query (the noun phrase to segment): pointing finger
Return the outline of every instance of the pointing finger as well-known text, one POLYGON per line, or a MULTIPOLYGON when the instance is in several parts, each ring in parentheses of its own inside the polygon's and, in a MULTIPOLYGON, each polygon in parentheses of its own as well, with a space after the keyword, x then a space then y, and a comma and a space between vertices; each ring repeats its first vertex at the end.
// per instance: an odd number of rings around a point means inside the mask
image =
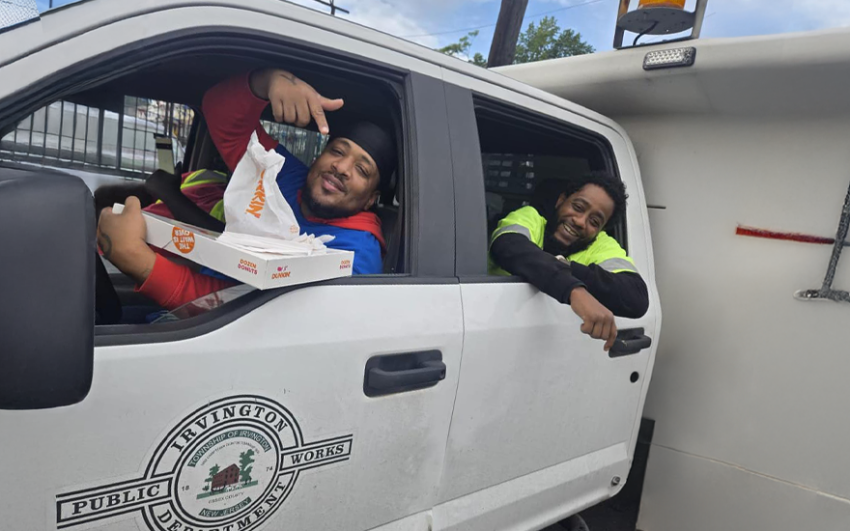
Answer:
POLYGON ((338 110, 342 108, 344 104, 344 100, 340 98, 334 99, 329 99, 319 95, 319 101, 322 107, 326 111, 334 111, 338 110))
POLYGON ((325 135, 329 134, 329 129, 324 110, 320 101, 319 98, 311 98, 309 101, 310 114, 311 114, 320 132, 325 135))

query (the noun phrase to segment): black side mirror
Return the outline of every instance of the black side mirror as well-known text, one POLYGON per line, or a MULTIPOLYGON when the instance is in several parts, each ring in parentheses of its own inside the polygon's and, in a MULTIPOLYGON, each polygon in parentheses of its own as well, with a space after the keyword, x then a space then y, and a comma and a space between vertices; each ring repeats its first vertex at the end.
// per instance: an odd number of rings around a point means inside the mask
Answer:
POLYGON ((71 405, 84 399, 90 389, 93 375, 95 275, 96 248, 94 203, 90 191, 79 178, 45 172, 0 168, 0 316, 0 409, 34 409, 71 405))

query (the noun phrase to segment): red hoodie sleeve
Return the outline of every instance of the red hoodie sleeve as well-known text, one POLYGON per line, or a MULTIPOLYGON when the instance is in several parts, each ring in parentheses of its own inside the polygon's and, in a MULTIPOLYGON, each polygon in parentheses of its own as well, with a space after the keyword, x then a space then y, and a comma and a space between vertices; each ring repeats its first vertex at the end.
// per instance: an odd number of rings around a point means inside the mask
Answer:
POLYGON ((247 73, 221 82, 206 92, 202 105, 202 109, 212 140, 229 169, 233 171, 245 152, 252 133, 256 130, 260 143, 268 150, 276 148, 278 142, 265 132, 259 122, 262 113, 269 102, 255 96, 249 86, 249 74, 247 73))
POLYGON ((136 291, 150 298, 167 310, 173 310, 200 297, 236 285, 234 283, 192 271, 189 267, 176 264, 157 254, 154 266, 150 274, 146 280, 136 291))

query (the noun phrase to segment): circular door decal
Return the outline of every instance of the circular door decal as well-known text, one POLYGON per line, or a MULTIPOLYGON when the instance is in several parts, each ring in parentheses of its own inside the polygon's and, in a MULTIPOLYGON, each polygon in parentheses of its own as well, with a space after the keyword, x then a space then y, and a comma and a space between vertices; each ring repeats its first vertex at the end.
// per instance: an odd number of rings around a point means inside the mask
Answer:
POLYGON ((140 516, 150 531, 190 530, 211 531, 224 529, 255 530, 265 524, 291 493, 302 471, 349 460, 353 438, 349 435, 305 444, 296 420, 288 410, 276 402, 259 396, 241 395, 213 402, 193 412, 171 429, 156 448, 141 478, 63 493, 56 497, 57 529, 104 524, 103 520, 140 516))

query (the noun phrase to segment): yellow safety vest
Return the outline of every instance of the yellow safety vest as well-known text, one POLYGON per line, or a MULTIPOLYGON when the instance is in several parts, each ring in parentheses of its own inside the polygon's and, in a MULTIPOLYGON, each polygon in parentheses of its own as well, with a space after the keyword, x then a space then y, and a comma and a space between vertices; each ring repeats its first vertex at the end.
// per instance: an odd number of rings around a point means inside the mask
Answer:
MULTIPOLYGON (((626 272, 638 272, 633 261, 614 238, 601 231, 591 245, 585 249, 567 257, 570 261, 586 265, 596 264, 606 270, 613 273, 626 272)), ((533 206, 525 206, 511 213, 499 222, 490 239, 490 246, 499 236, 510 233, 517 233, 525 236, 541 249, 543 248, 545 231, 547 221, 533 206)), ((490 275, 510 275, 510 273, 499 267, 490 256, 488 263, 488 270, 490 275)))
MULTIPOLYGON (((227 175, 221 172, 203 169, 194 172, 187 176, 180 185, 180 190, 183 191, 190 188, 206 184, 227 184, 227 175)), ((216 219, 225 223, 224 208, 224 203, 222 198, 210 211, 209 214, 216 219)), ((157 205, 163 202, 160 200, 156 200, 157 205)))

